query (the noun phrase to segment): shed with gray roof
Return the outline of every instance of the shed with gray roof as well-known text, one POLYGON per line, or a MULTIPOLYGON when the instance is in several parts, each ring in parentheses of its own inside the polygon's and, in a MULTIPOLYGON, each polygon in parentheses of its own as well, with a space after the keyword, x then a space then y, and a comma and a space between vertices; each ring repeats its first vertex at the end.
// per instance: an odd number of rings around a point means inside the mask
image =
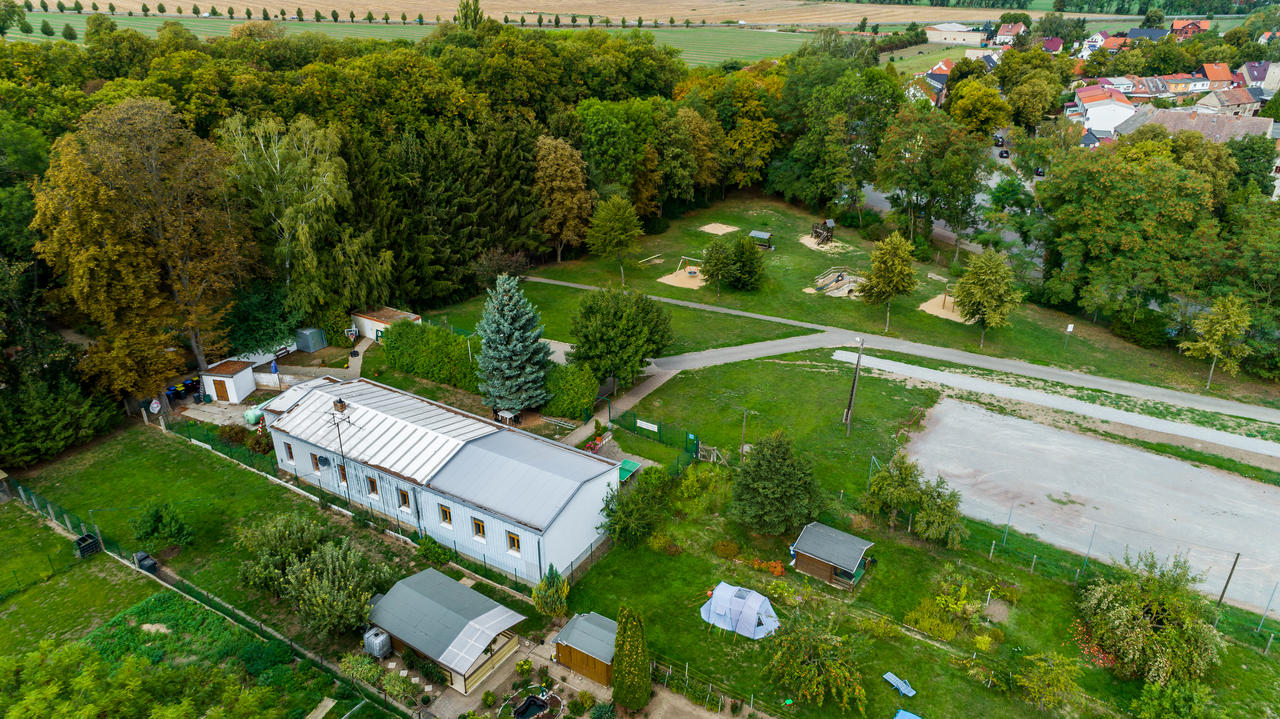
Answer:
POLYGON ((798 571, 836 585, 850 587, 860 579, 866 567, 866 553, 874 543, 817 522, 812 522, 804 527, 791 549, 795 558, 794 565, 798 571))
POLYGON ((402 654, 410 650, 432 660, 449 673, 449 684, 465 695, 480 683, 516 649, 517 639, 510 629, 525 618, 520 614, 433 569, 427 570, 398 581, 385 596, 375 597, 370 615, 370 622, 390 633, 394 648, 402 654))
POLYGON ((617 629, 617 622, 594 612, 575 615, 555 637, 555 658, 557 662, 582 675, 605 686, 611 686, 612 667, 617 629))

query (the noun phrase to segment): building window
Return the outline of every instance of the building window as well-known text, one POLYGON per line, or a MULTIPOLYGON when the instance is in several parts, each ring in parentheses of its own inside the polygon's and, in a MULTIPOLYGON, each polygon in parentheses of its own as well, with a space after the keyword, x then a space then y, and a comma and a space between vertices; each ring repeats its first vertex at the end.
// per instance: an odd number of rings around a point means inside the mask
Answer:
POLYGON ((340 483, 344 485, 347 483, 347 473, 345 465, 339 465, 337 466, 340 483))
POLYGON ((377 496, 377 483, 375 477, 367 477, 368 488, 368 492, 370 496, 377 496))
POLYGON ((314 470, 319 471, 320 467, 319 462, 319 457, 313 453, 310 455, 311 459, 311 464, 314 470))
POLYGON ((410 500, 408 492, 402 489, 398 490, 399 507, 406 510, 410 508, 410 500))
POLYGON ((518 554, 520 553, 520 540, 519 536, 511 532, 507 532, 508 553, 518 554))
POLYGON ((473 518, 473 534, 476 539, 484 540, 485 536, 485 526, 483 521, 479 519, 473 518))
POLYGON ((292 463, 294 460, 293 450, 291 444, 285 441, 284 446, 286 453, 287 460, 292 463))
POLYGON ((439 508, 440 519, 441 523, 447 527, 451 527, 451 511, 449 507, 441 504, 439 508))

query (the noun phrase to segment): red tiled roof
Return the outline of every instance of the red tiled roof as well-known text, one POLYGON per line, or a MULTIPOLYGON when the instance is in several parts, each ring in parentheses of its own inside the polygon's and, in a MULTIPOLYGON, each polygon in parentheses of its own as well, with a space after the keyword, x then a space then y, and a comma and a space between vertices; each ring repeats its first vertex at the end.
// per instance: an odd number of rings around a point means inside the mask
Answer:
POLYGON ((936 74, 949 74, 955 65, 955 61, 949 58, 945 58, 937 63, 929 72, 936 74))
POLYGON ((1080 88, 1076 91, 1076 95, 1079 101, 1082 105, 1086 105, 1098 102, 1111 100, 1124 104, 1131 104, 1127 97, 1114 87, 1097 85, 1080 88))
POLYGON ((1231 82, 1232 76, 1228 65, 1224 63, 1206 63, 1203 67, 1203 71, 1206 78, 1213 82, 1231 82))
POLYGON ((1013 24, 1006 23, 1001 25, 997 33, 998 36, 1016 36, 1026 31, 1026 26, 1021 22, 1013 24))
POLYGON ((1221 105, 1225 106, 1230 105, 1243 105, 1258 102, 1248 90, 1244 88, 1234 88, 1217 91, 1216 95, 1221 105))
POLYGON ((1124 47, 1128 44, 1128 38, 1114 37, 1109 37, 1102 43, 1101 48, 1110 50, 1111 49, 1120 49, 1124 47))
POLYGON ((1048 52, 1053 53, 1060 52, 1063 48, 1064 42, 1062 38, 1052 37, 1044 40, 1043 45, 1043 49, 1048 52))
POLYGON ((1173 20, 1171 29, 1175 31, 1192 27, 1204 31, 1208 29, 1202 20, 1173 20))

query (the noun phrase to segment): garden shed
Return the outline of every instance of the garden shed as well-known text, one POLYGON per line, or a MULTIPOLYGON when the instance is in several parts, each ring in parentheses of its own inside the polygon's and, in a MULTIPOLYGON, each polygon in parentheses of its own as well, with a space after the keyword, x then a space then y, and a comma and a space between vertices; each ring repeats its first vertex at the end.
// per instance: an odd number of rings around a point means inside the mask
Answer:
POLYGON ((350 316, 359 336, 371 338, 376 342, 380 342, 383 333, 395 322, 404 320, 417 324, 421 324, 421 316, 416 314, 384 306, 380 308, 352 312, 350 316))
POLYGON ((817 522, 806 525, 791 548, 794 558, 794 567, 800 572, 840 587, 851 588, 863 575, 866 565, 865 552, 874 545, 868 541, 817 522))
POLYGON ((612 666, 617 628, 616 622, 601 615, 593 613, 575 615, 557 635, 555 641, 555 660, 567 668, 605 686, 611 686, 612 666))
POLYGON ((510 629, 525 618, 521 615, 432 568, 398 581, 386 595, 373 597, 370 622, 386 631, 392 637, 392 647, 403 656, 405 652, 414 651, 438 664, 448 674, 450 686, 465 695, 477 687, 517 648, 518 639, 510 629))
POLYGON ((212 365, 201 374, 202 392, 212 396, 219 402, 240 403, 255 391, 256 385, 253 375, 253 363, 247 361, 227 359, 212 365))
POLYGON ((711 593, 709 600, 700 609, 703 620, 714 626, 733 631, 751 639, 758 639, 771 635, 780 625, 778 618, 767 598, 755 591, 721 582, 711 593))

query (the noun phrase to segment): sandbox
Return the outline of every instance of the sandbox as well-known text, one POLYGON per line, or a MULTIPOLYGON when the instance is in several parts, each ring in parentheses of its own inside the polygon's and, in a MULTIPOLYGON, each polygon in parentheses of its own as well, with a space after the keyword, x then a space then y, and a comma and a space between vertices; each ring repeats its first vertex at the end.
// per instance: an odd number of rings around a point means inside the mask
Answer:
POLYGON ((736 231, 740 228, 722 223, 712 223, 702 226, 700 229, 701 231, 716 235, 722 235, 736 231))
POLYGON ((955 309, 954 298, 944 293, 934 297, 920 305, 918 309, 932 315, 964 324, 973 324, 977 320, 967 320, 955 309))
POLYGON ((807 247, 813 250, 830 254, 838 254, 846 252, 850 250, 850 246, 836 240, 832 240, 823 245, 819 245, 816 239, 809 234, 805 234, 799 238, 801 243, 807 247))
POLYGON ((686 266, 673 272, 658 278, 659 282, 678 287, 690 289, 699 289, 705 284, 705 280, 702 275, 699 268, 690 266, 686 266))

